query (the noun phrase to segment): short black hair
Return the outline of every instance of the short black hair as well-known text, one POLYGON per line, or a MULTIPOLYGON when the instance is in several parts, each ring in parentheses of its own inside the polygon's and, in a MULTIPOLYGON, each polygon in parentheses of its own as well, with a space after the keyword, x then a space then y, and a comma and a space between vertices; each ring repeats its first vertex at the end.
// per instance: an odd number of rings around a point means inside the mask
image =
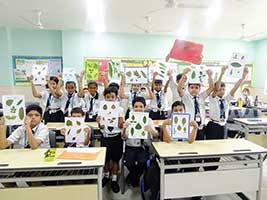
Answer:
MULTIPOLYGON (((55 76, 50 76, 49 80, 52 81, 56 82, 57 85, 59 81, 57 77, 55 76)), ((49 87, 48 84, 45 84, 45 86, 48 90, 49 87)))
POLYGON ((83 112, 82 108, 78 107, 74 107, 71 111, 71 115, 74 113, 80 113, 83 117, 85 115, 84 110, 83 112))
POLYGON ((74 86, 75 87, 76 87, 76 83, 73 81, 67 81, 65 84, 66 87, 68 84, 73 84, 74 86))
POLYGON ((106 95, 111 93, 115 93, 116 96, 118 96, 118 89, 114 87, 109 87, 105 89, 103 93, 104 96, 106 96, 106 95))
POLYGON ((43 114, 42 109, 39 105, 33 104, 32 104, 26 107, 26 115, 31 111, 37 111, 42 117, 42 112, 43 114))
POLYGON ((176 78, 176 82, 179 82, 182 77, 183 74, 181 73, 177 75, 176 78))
POLYGON ((96 85, 94 86, 98 87, 98 85, 96 81, 89 81, 87 85, 88 85, 88 87, 91 85, 96 85))
POLYGON ((134 98, 132 102, 132 105, 134 108, 134 104, 137 102, 139 102, 143 104, 145 108, 146 104, 146 101, 144 97, 137 96, 139 97, 134 98))
POLYGON ((199 83, 188 83, 188 87, 190 87, 192 85, 196 85, 201 86, 201 84, 199 83))
POLYGON ((118 91, 120 87, 118 83, 112 82, 107 86, 110 87, 115 87, 118 91))
POLYGON ((175 101, 172 105, 171 107, 173 111, 174 107, 181 106, 185 109, 185 104, 181 101, 175 101))
POLYGON ((156 84, 162 84, 163 81, 161 79, 157 79, 153 82, 156 84))

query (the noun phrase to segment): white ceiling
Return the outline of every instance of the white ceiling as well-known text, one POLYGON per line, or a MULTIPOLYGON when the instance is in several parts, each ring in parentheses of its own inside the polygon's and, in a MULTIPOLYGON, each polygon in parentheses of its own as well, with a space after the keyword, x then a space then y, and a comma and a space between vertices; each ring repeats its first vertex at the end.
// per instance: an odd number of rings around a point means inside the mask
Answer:
POLYGON ((127 33, 144 34, 145 32, 133 26, 136 25, 153 32, 148 34, 173 35, 183 35, 185 31, 189 37, 220 38, 224 38, 237 39, 241 37, 241 24, 246 24, 245 31, 245 35, 251 35, 262 32, 267 34, 267 10, 267 0, 177 0, 177 3, 201 4, 210 8, 208 9, 176 8, 165 9, 157 12, 150 13, 151 21, 145 19, 144 17, 149 11, 161 8, 166 5, 166 0, 0 0, 0 26, 31 28, 35 28, 20 18, 21 16, 37 23, 37 11, 40 10, 43 12, 41 20, 46 30, 47 29, 62 30, 77 29, 93 31, 96 24, 104 24, 106 32, 127 33), (92 2, 103 3, 103 9, 97 9, 93 6, 92 2), (91 20, 90 16, 95 11, 97 20, 91 20))

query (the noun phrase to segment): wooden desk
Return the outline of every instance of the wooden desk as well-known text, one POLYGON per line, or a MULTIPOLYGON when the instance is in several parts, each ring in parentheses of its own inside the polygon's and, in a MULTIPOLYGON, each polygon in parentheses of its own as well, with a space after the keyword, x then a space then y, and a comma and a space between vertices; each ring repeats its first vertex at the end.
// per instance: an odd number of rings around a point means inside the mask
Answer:
MULTIPOLYGON (((102 200, 102 173, 105 160, 106 148, 96 148, 99 152, 95 160, 85 161, 78 161, 82 164, 70 164, 58 165, 59 162, 74 162, 74 160, 57 159, 54 161, 44 161, 44 154, 47 149, 38 149, 34 150, 26 149, 9 149, 0 151, 0 184, 3 186, 1 183, 16 182, 32 182, 49 181, 72 180, 89 180, 87 179, 97 180, 97 186, 92 188, 92 185, 87 185, 89 190, 93 190, 95 188, 98 198, 94 198, 102 200), (1 164, 8 164, 8 166, 1 166, 1 164)), ((6 188, 0 189, 0 196, 7 194, 12 194, 12 192, 23 192, 30 197, 36 197, 34 194, 39 192, 39 190, 43 190, 47 198, 55 199, 56 187, 61 195, 62 189, 66 186, 43 187, 43 186, 38 189, 36 187, 32 188, 31 187, 22 189, 20 188, 16 188, 11 190, 6 188), (51 196, 48 190, 51 189, 51 196)), ((73 192, 76 191, 75 195, 80 196, 79 187, 69 187, 73 192)), ((62 153, 65 149, 57 149, 56 153, 56 157, 62 153)), ((85 185, 84 184, 80 190, 84 190, 85 185)), ((87 195, 84 199, 88 199, 87 195)), ((64 196, 62 199, 66 199, 64 196)))
POLYGON ((153 142, 153 146, 159 158, 158 162, 160 167, 160 199, 162 200, 166 198, 180 198, 205 195, 211 195, 231 193, 246 191, 256 191, 257 195, 257 200, 261 199, 262 178, 263 162, 263 156, 267 153, 266 149, 244 139, 229 139, 227 140, 215 140, 197 141, 192 144, 185 142, 173 142, 169 143, 159 142, 153 142), (181 160, 196 159, 215 158, 217 157, 221 157, 220 162, 207 162, 184 164, 180 163, 181 160), (193 168, 193 167, 201 169, 199 171, 187 172, 182 173, 176 170, 183 168, 193 168), (219 166, 219 170, 207 171, 202 169, 206 166, 219 166))

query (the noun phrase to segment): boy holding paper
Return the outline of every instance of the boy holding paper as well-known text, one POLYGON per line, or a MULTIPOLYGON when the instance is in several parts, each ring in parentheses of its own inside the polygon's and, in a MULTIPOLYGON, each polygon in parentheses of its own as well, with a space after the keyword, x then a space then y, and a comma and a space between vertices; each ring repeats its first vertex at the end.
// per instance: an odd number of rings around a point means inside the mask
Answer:
POLYGON ((146 162, 149 158, 149 147, 152 139, 158 137, 158 133, 155 129, 152 119, 148 117, 148 113, 144 113, 146 104, 145 98, 141 97, 137 97, 132 101, 133 111, 130 115, 130 118, 126 120, 126 121, 123 127, 122 135, 122 139, 126 141, 125 156, 124 160, 125 158, 126 163, 125 164, 129 171, 129 173, 126 179, 126 182, 131 183, 133 187, 138 187, 139 183, 140 176, 141 176, 146 166, 146 162), (141 136, 133 137, 135 131, 138 131, 138 129, 142 132, 141 136), (141 122, 138 122, 138 117, 141 118, 141 122), (141 123, 144 125, 142 130, 141 123), (147 134, 145 139, 145 131, 147 134), (143 112, 143 116, 137 114, 142 114, 143 112))

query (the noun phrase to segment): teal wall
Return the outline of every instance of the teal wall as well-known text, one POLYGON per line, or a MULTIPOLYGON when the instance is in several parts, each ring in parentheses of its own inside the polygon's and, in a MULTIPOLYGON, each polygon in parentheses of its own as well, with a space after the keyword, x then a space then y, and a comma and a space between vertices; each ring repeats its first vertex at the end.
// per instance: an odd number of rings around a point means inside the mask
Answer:
MULTIPOLYGON (((0 30, 0 67, 1 71, 0 76, 0 85, 10 85, 13 83, 12 60, 12 55, 50 56, 63 56, 63 62, 65 67, 74 67, 79 71, 83 69, 83 60, 85 56, 94 57, 132 57, 165 58, 176 37, 166 36, 143 35, 127 34, 113 34, 111 33, 98 35, 81 31, 64 31, 42 30, 11 29, 3 27, 0 30)), ((265 81, 267 61, 265 54, 267 51, 267 40, 252 42, 244 42, 236 40, 220 40, 189 38, 190 40, 204 44, 204 60, 227 61, 233 52, 237 51, 247 54, 249 62, 254 62, 256 66, 254 77, 257 77, 254 82, 256 87, 262 88, 265 81)))

